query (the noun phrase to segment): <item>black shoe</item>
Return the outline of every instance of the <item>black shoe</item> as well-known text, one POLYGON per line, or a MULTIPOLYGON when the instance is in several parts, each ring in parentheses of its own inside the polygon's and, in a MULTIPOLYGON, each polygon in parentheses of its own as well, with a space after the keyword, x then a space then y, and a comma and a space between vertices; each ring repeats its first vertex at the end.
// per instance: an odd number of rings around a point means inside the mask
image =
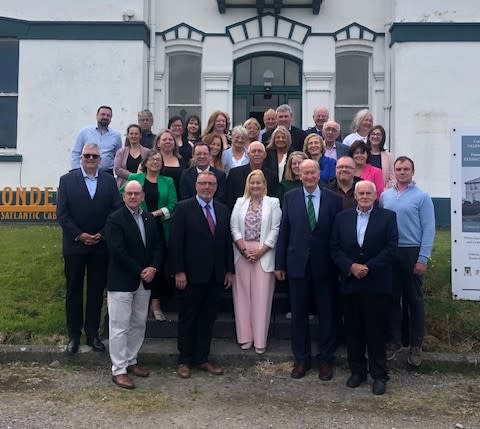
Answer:
POLYGON ((74 354, 78 352, 80 343, 80 340, 76 338, 72 338, 74 339, 71 339, 66 348, 66 352, 69 354, 74 354))
POLYGON ((104 352, 105 350, 105 346, 98 336, 94 337, 88 337, 87 340, 87 345, 91 347, 92 347, 93 351, 98 352, 104 352))
POLYGON ((366 381, 366 375, 354 373, 348 379, 346 383, 347 386, 351 388, 356 388, 360 386, 360 384, 366 381))
POLYGON ((382 379, 375 379, 372 386, 372 391, 374 395, 383 395, 386 391, 386 381, 382 379))

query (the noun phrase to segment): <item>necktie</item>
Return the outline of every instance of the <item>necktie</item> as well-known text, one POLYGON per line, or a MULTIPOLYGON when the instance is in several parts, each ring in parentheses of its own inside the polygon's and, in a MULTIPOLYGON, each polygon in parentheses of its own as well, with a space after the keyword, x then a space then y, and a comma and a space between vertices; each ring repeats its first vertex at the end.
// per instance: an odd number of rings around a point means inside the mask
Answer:
POLYGON ((213 236, 215 233, 215 222, 212 216, 211 212, 211 208, 209 204, 205 204, 206 218, 211 232, 213 236))
POLYGON ((312 203, 313 194, 309 194, 307 197, 308 199, 307 208, 307 212, 311 230, 315 229, 316 221, 315 212, 313 202, 312 203))

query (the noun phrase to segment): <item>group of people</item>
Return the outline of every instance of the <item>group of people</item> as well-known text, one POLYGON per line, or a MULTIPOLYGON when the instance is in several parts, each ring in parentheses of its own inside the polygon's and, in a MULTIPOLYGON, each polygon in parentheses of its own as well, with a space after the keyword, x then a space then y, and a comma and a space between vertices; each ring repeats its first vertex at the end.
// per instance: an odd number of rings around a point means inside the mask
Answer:
POLYGON ((128 126, 123 148, 119 133, 109 127, 113 109, 101 105, 97 111, 97 124, 82 129, 72 151, 72 170, 60 178, 56 213, 63 230, 63 246, 67 287, 66 304, 69 341, 66 352, 77 353, 83 328, 93 351, 106 350, 98 332, 105 284, 108 292, 109 342, 113 381, 122 388, 135 388, 131 375, 146 377, 150 373, 136 361, 143 340, 149 309, 156 320, 167 320, 160 304, 162 294, 176 288, 179 303, 177 376, 189 379, 193 367, 219 376, 224 370, 209 360, 212 332, 223 289, 232 287, 237 340, 242 350, 254 349, 258 355, 266 351, 275 282, 288 282, 294 378, 302 378, 312 366, 312 358, 309 316, 313 312, 318 318, 318 374, 321 381, 333 378, 335 351, 343 324, 351 375, 346 386, 357 387, 371 374, 373 394, 384 394, 388 378, 386 361, 402 349, 402 327, 408 326, 409 364, 420 366, 424 329, 423 280, 434 239, 435 227, 432 199, 413 182, 414 161, 404 155, 395 160, 385 149, 386 133, 382 125, 373 125, 372 113, 362 109, 355 116, 351 133, 340 142, 340 125, 329 118, 328 109, 318 107, 313 114, 314 126, 305 131, 292 126, 293 112, 287 104, 264 113, 264 130, 254 117, 230 131, 230 117, 222 111, 213 112, 203 133, 198 116, 170 118, 168 129, 152 134, 153 116, 147 109, 138 113, 138 123, 128 126), (83 314, 83 279, 87 271, 87 298, 85 318, 83 314))

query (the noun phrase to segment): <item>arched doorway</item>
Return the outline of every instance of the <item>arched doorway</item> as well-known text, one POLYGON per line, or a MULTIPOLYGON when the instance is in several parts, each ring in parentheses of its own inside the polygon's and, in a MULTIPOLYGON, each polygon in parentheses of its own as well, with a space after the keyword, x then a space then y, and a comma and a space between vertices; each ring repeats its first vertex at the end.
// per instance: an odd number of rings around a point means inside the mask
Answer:
POLYGON ((255 117, 263 125, 263 112, 270 108, 274 109, 281 104, 288 104, 292 107, 294 114, 293 125, 301 126, 302 87, 301 82, 302 63, 298 58, 273 52, 262 52, 237 59, 234 64, 233 113, 233 124, 237 125, 242 123, 250 117, 255 117))

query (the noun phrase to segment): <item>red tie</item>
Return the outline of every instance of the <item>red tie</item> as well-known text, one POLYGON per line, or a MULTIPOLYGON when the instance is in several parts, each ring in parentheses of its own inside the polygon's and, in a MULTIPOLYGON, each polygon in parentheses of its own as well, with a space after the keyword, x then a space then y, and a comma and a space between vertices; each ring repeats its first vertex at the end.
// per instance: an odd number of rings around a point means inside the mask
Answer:
POLYGON ((211 232, 213 236, 215 233, 215 222, 212 216, 211 212, 211 208, 209 204, 205 204, 206 218, 211 232))

